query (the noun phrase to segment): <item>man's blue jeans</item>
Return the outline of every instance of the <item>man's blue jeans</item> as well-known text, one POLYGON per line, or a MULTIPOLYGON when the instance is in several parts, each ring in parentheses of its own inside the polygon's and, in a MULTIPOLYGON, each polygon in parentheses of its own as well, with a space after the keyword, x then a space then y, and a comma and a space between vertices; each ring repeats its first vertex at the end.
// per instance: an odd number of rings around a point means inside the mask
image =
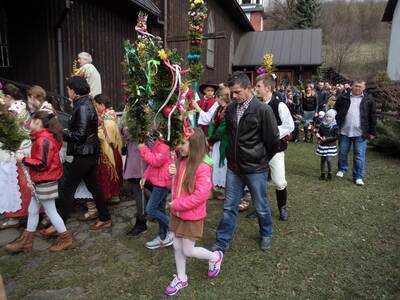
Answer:
POLYGON ((164 240, 168 231, 169 218, 166 212, 166 202, 168 191, 168 189, 160 187, 154 186, 151 192, 151 194, 146 207, 146 214, 158 220, 159 226, 159 235, 162 240, 164 240))
POLYGON ((217 229, 216 238, 216 245, 223 250, 227 250, 232 239, 236 225, 240 201, 242 197, 244 188, 247 185, 251 193, 253 204, 257 212, 260 229, 260 235, 263 237, 272 237, 272 218, 268 200, 267 187, 267 171, 259 173, 240 175, 237 174, 228 169, 226 177, 226 183, 224 209, 222 218, 217 229))
POLYGON ((338 170, 343 172, 347 172, 348 168, 348 154, 352 143, 353 145, 353 168, 352 175, 354 180, 363 179, 365 174, 365 160, 367 144, 367 140, 362 137, 349 137, 344 135, 340 135, 339 146, 339 151, 338 170))

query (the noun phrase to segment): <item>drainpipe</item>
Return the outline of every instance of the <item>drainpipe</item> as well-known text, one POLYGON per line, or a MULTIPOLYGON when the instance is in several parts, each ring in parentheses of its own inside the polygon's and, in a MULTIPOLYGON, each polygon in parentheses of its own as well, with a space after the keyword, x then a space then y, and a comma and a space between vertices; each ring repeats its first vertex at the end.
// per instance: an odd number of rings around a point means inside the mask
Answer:
POLYGON ((59 89, 59 93, 61 96, 65 96, 64 90, 65 88, 64 84, 64 80, 63 59, 64 61, 63 54, 63 48, 62 29, 62 25, 71 7, 72 1, 70 0, 66 0, 65 3, 65 7, 61 15, 56 24, 56 33, 57 47, 58 69, 59 89))
POLYGON ((164 48, 167 48, 167 31, 168 25, 167 12, 167 0, 164 0, 164 7, 163 11, 164 13, 163 20, 160 19, 160 15, 157 19, 158 24, 164 25, 163 26, 163 44, 164 48))
POLYGON ((168 23, 168 5, 167 0, 164 0, 164 47, 166 50, 167 46, 167 39, 168 23))

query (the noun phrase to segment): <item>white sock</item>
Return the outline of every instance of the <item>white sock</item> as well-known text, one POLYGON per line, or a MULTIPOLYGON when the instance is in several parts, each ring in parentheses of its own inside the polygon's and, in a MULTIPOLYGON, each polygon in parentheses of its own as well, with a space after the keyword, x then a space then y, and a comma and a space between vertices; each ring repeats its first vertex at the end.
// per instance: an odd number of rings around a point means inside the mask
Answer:
POLYGON ((191 257, 206 260, 216 260, 218 259, 218 255, 202 247, 195 247, 195 241, 190 240, 186 239, 182 239, 183 248, 183 252, 186 257, 191 257))
POLYGON ((178 278, 183 281, 187 281, 186 268, 186 257, 183 253, 182 238, 178 238, 174 236, 174 240, 173 244, 174 250, 177 273, 178 278))

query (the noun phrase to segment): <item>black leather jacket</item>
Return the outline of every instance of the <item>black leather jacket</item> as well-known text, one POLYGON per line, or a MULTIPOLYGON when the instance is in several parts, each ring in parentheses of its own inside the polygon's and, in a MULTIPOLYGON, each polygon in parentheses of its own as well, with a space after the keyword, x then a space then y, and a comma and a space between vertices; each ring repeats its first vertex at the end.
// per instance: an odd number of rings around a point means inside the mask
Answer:
POLYGON ((64 130, 63 139, 68 142, 67 153, 69 155, 96 155, 99 153, 98 126, 98 116, 90 97, 86 95, 75 100, 71 120, 69 124, 68 130, 64 130))
POLYGON ((248 174, 264 172, 268 167, 268 161, 277 153, 280 141, 279 136, 279 132, 276 120, 273 111, 269 106, 262 103, 254 96, 248 107, 241 118, 239 124, 237 124, 236 111, 236 104, 232 103, 226 109, 225 114, 228 138, 228 147, 226 153, 228 164, 228 168, 236 174, 248 174))
MULTIPOLYGON (((376 135, 376 105, 374 100, 372 96, 368 94, 364 93, 364 96, 360 104, 360 122, 362 133, 364 138, 366 138, 370 135, 376 135)), ((350 93, 344 93, 339 96, 336 101, 334 108, 337 112, 336 120, 339 128, 343 127, 345 120, 347 114, 350 106, 350 93)))

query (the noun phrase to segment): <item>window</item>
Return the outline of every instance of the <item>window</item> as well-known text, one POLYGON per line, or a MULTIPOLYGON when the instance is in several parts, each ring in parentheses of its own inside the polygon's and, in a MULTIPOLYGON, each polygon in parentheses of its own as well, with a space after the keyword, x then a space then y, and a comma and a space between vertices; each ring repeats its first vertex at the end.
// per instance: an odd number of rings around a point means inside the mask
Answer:
MULTIPOLYGON (((207 67, 214 68, 215 64, 214 60, 215 54, 215 39, 211 38, 212 39, 208 39, 207 44, 207 48, 206 63, 207 67)), ((213 12, 211 10, 208 16, 208 33, 215 33, 215 28, 213 12)))
POLYGON ((234 38, 234 34, 232 31, 230 38, 229 55, 229 74, 232 74, 232 69, 234 56, 235 46, 234 38))
POLYGON ((0 6, 0 67, 8 67, 10 66, 9 57, 8 45, 7 30, 7 21, 4 8, 0 6))

